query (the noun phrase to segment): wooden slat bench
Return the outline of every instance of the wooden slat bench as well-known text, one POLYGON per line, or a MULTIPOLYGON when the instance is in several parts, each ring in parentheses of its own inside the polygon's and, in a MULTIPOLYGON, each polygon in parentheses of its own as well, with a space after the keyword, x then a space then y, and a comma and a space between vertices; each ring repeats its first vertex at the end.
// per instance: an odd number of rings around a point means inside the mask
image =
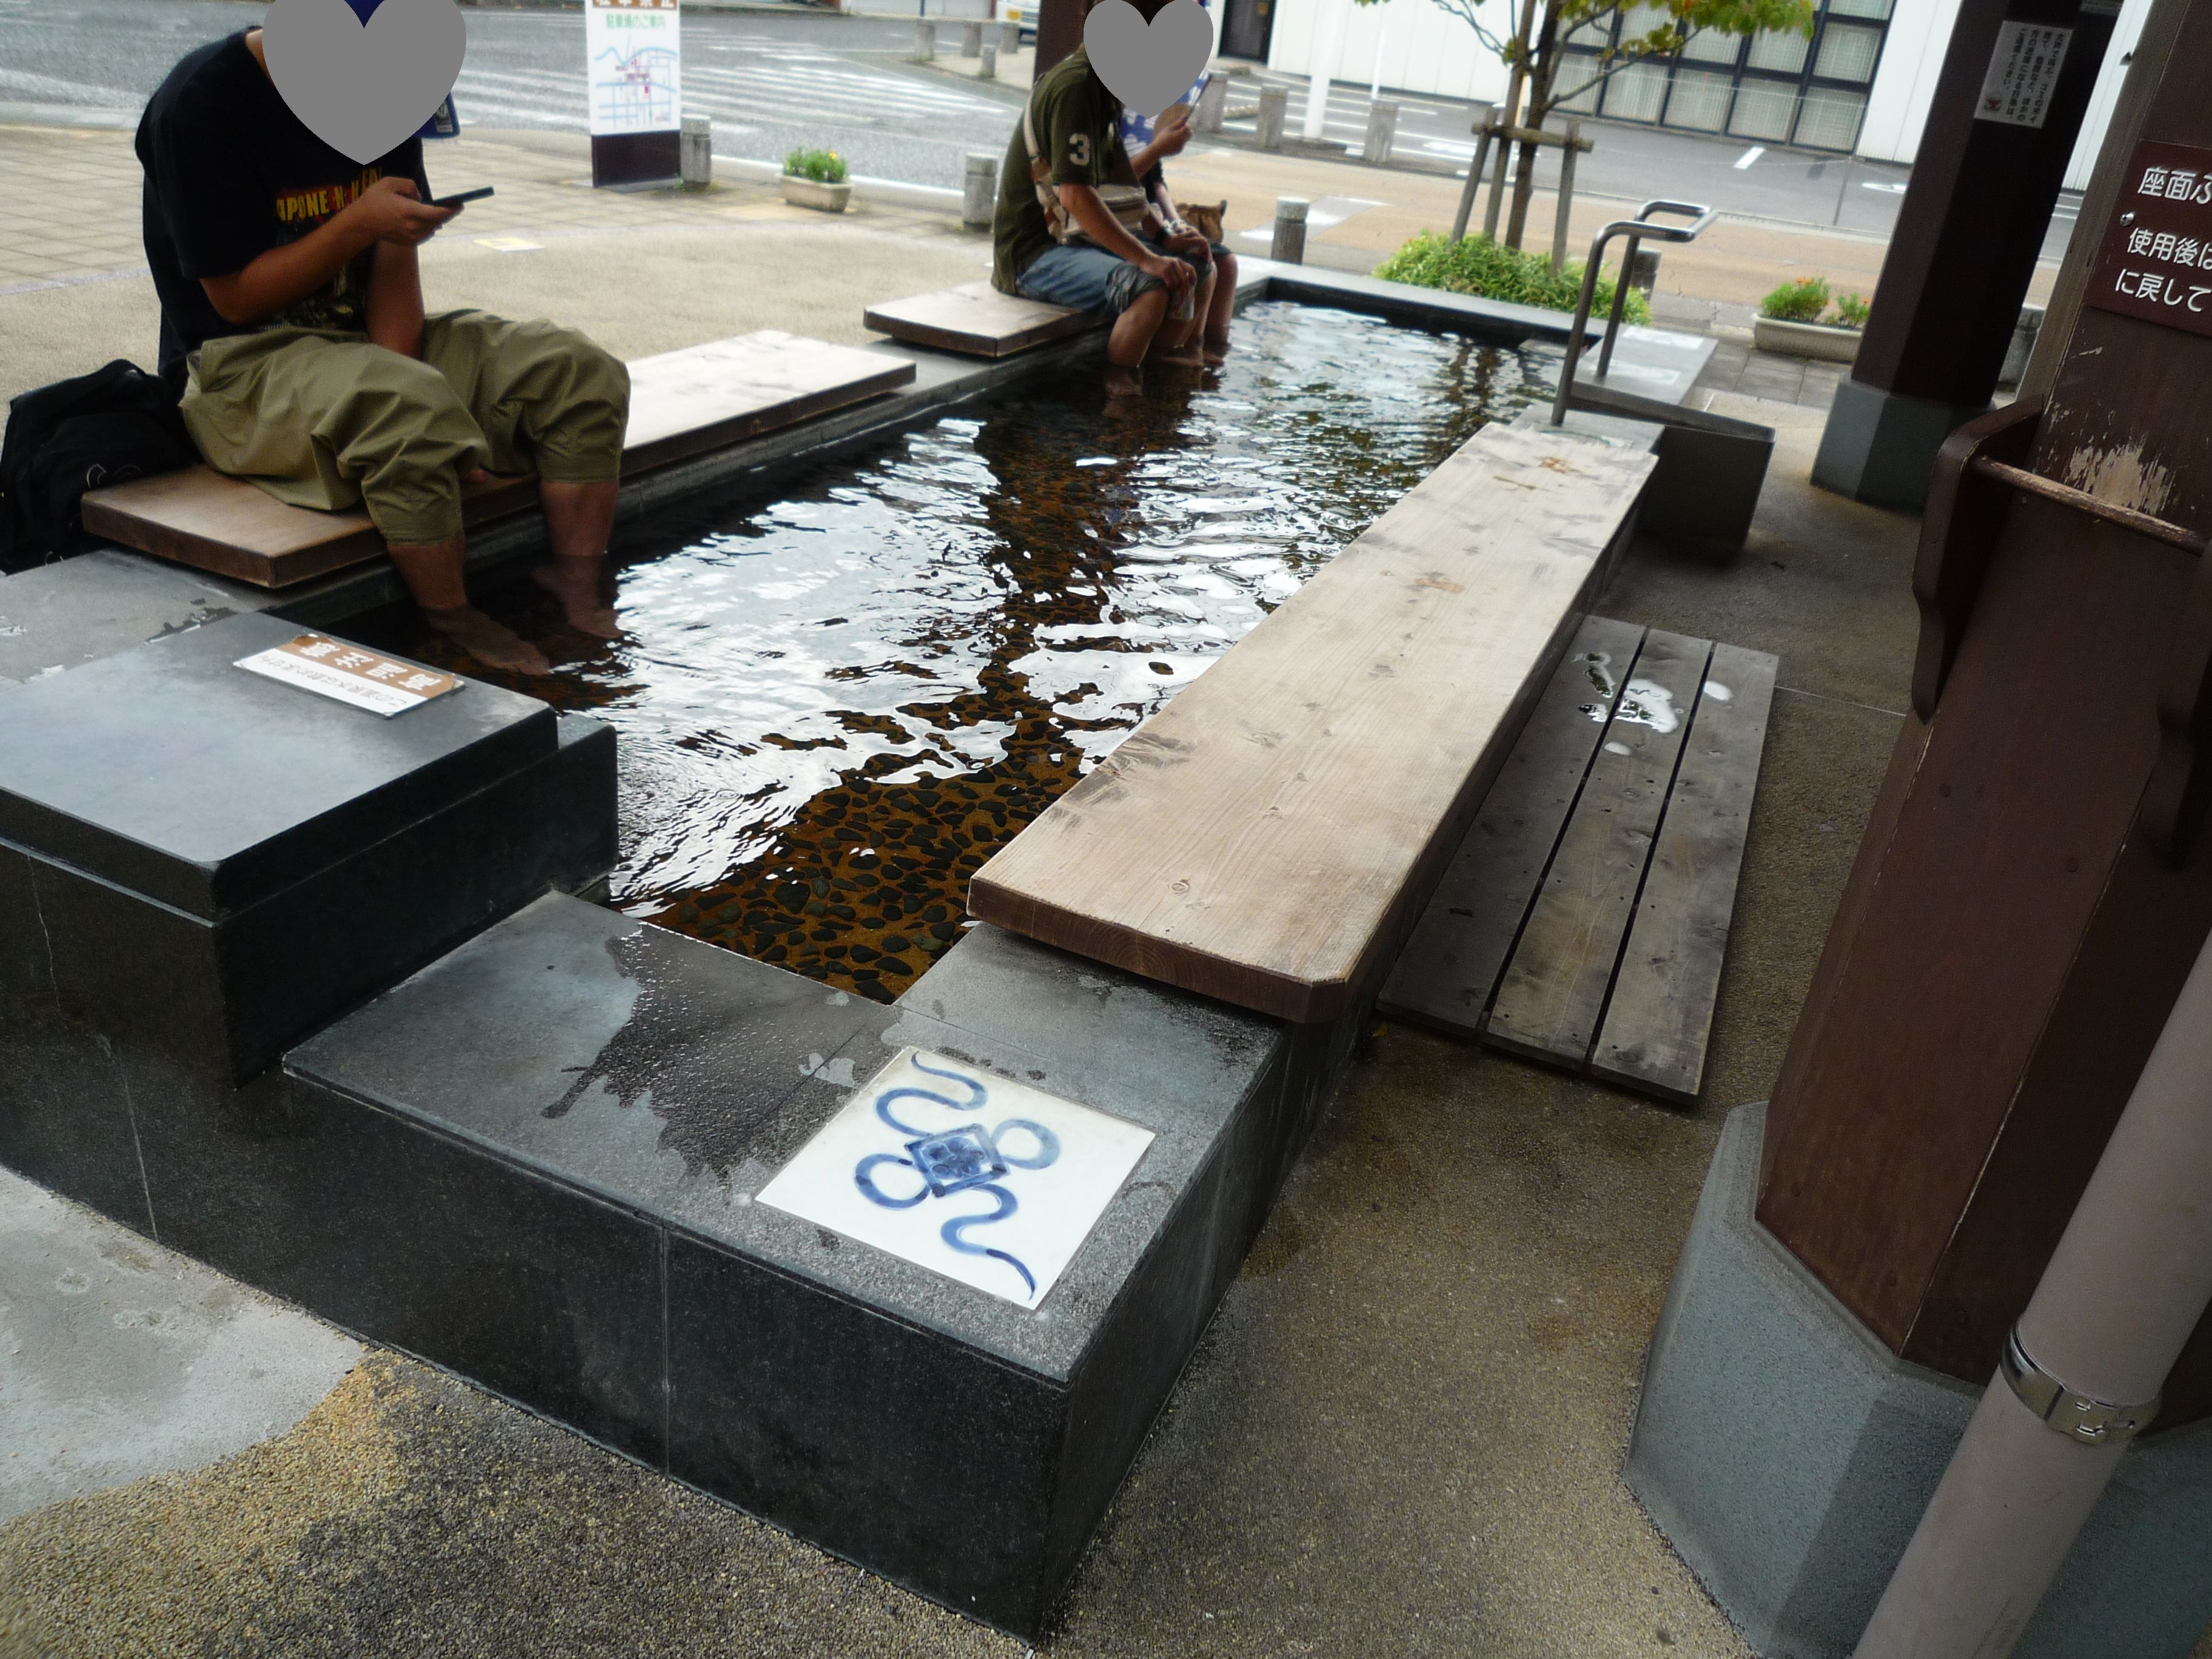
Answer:
POLYGON ((1769 654, 1592 617, 1570 647, 1388 980, 1377 1006, 1387 1014, 1676 1101, 1694 1100, 1699 1089, 1778 664, 1769 654))
POLYGON ((1653 459, 1638 450, 1493 425, 1485 428, 988 862, 972 881, 969 907, 979 919, 1182 988, 1299 1022, 1329 1020, 1352 1010, 1386 969, 1436 874, 1454 851, 1628 532, 1653 459))
POLYGON ((905 343, 987 358, 1000 357, 1105 325, 1103 318, 1088 313, 1002 294, 985 281, 870 307, 864 313, 864 325, 905 343))
MULTIPOLYGON (((913 362, 893 356, 765 331, 639 360, 629 365, 633 393, 623 465, 629 476, 752 437, 909 384, 917 372, 913 362)), ((200 466, 86 495, 82 511, 87 532, 131 548, 263 587, 287 586, 383 555, 384 544, 364 511, 327 513, 285 505, 252 484, 200 466)), ((532 479, 497 478, 464 489, 464 523, 475 527, 534 507, 537 489, 532 479)))

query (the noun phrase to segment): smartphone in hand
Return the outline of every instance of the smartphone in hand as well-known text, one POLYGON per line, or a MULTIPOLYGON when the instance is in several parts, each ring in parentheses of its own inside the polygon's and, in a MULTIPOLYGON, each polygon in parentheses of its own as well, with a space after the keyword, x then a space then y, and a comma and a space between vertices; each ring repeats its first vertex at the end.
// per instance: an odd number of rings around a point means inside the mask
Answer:
POLYGON ((433 198, 430 204, 440 209, 456 209, 467 203, 490 197, 495 194, 495 188, 487 186, 453 195, 433 198))

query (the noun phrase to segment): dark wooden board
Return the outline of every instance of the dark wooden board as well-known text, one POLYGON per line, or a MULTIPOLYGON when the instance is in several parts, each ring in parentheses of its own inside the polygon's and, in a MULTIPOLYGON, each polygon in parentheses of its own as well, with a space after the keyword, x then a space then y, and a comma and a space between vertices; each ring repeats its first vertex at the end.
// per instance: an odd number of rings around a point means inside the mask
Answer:
POLYGON ((1106 325, 1103 316, 1000 293, 987 280, 867 307, 862 318, 866 327, 908 343, 974 356, 997 358, 1106 325))
MULTIPOLYGON (((778 428, 910 383, 917 371, 911 362, 769 330, 644 359, 630 365, 632 398, 623 465, 630 475, 778 428)), ((385 546, 365 511, 330 513, 281 503, 254 485, 201 466, 90 493, 83 500, 87 532, 165 558, 264 587, 286 587, 383 555, 385 546)), ((471 528, 535 507, 534 479, 497 479, 464 489, 464 522, 471 528)))
POLYGON ((1630 521, 1655 461, 1649 454, 1495 424, 1485 428, 987 864, 971 883, 969 909, 980 919, 1182 988, 1298 1022, 1334 1018, 1380 977, 1412 921, 1406 908, 1457 844, 1579 624, 1607 551, 1630 521))
POLYGON ((1566 830, 1499 987, 1485 1034, 1486 1042, 1525 1056, 1580 1070, 1589 1059, 1711 648, 1710 643, 1653 629, 1646 636, 1566 830))
POLYGON ((1591 1073, 1603 1079, 1684 1104, 1694 1101, 1699 1091, 1778 668, 1773 656, 1721 642, 1713 647, 1636 911, 1590 1061, 1591 1073))
POLYGON ((1458 1036, 1479 1034, 1492 996, 1601 741, 1644 632, 1644 627, 1594 616, 1586 619, 1542 696, 1400 957, 1378 1000, 1379 1012, 1458 1036))

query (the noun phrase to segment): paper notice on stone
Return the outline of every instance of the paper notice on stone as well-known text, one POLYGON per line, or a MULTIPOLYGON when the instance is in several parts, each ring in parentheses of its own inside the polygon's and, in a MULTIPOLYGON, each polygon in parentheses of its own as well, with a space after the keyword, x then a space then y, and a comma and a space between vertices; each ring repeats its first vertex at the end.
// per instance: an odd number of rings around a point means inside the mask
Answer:
POLYGON ((2009 21, 2002 23, 1976 112, 1976 119, 2039 129, 2045 125, 2052 94, 2067 55, 2072 31, 2068 27, 2009 21))
POLYGON ((462 687, 460 678, 403 659, 395 659, 319 634, 308 633, 236 662, 238 667, 387 717, 400 714, 462 687))

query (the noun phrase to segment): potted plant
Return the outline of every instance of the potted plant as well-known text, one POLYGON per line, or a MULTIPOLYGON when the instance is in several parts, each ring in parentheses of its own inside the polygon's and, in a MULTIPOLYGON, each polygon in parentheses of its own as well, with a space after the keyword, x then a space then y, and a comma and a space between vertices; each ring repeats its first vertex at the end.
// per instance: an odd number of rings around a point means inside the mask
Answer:
POLYGON ((836 151, 817 149, 799 149, 787 154, 781 179, 784 199, 789 204, 832 212, 845 211, 851 191, 846 164, 836 151))
POLYGON ((1754 326, 1755 344, 1762 350, 1844 363, 1853 362, 1870 304, 1854 293, 1834 296, 1825 276, 1810 276, 1782 284, 1764 297, 1754 326), (1823 320, 1832 302, 1835 316, 1833 322, 1823 320))

